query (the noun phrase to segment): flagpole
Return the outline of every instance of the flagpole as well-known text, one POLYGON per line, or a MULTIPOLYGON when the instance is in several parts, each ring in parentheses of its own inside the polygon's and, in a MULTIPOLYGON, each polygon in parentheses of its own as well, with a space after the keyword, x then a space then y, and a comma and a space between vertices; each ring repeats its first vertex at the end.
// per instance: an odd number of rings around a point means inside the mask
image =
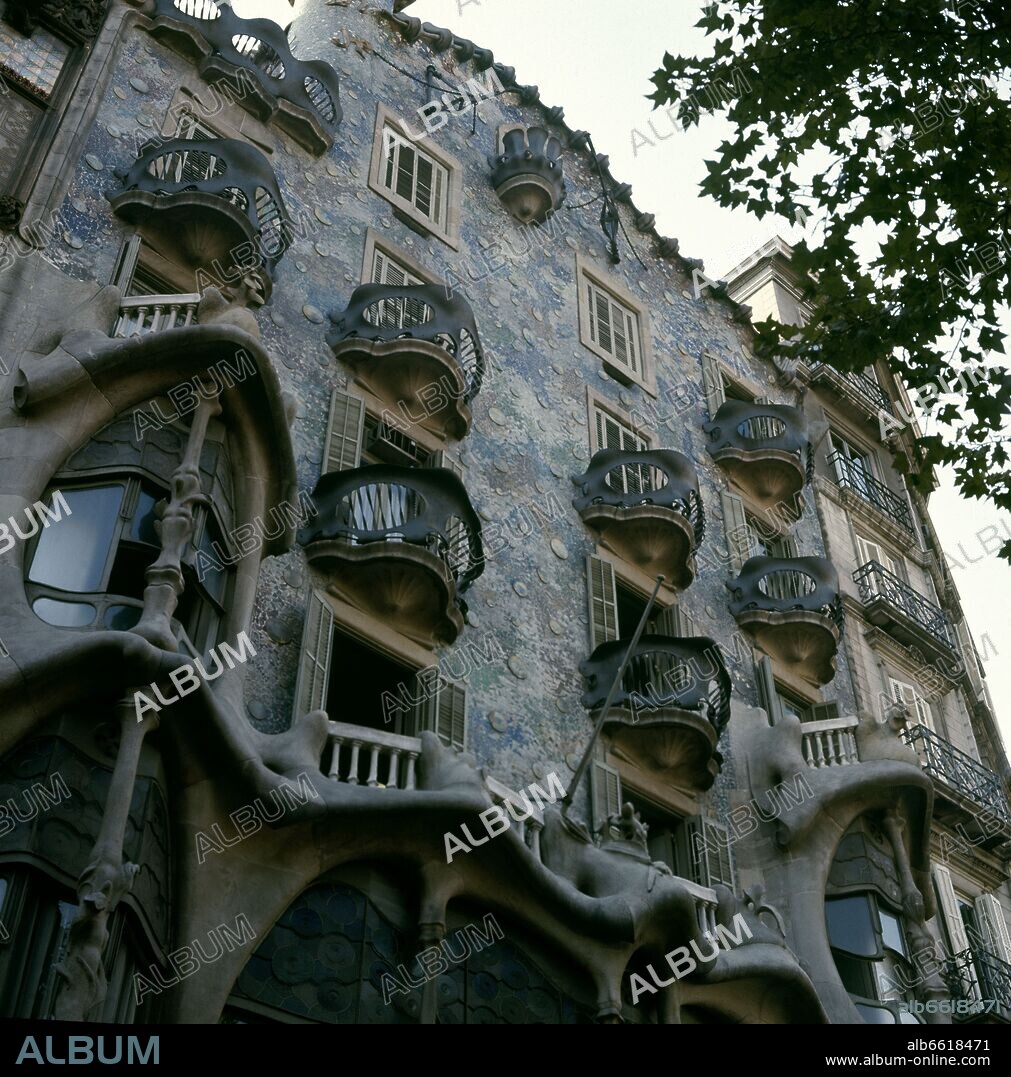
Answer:
POLYGON ((658 575, 653 592, 648 601, 603 705, 596 722, 593 732, 576 769, 573 778, 565 795, 562 799, 562 816, 566 819, 574 796, 589 764, 596 743, 635 648, 642 634, 658 593, 664 581, 664 575, 658 575))

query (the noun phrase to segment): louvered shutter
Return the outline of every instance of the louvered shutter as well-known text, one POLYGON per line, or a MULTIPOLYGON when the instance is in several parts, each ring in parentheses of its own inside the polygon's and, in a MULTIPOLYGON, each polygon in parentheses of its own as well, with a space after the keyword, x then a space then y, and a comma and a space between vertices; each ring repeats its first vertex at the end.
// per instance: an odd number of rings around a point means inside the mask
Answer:
POLYGON ((812 705, 809 711, 809 720, 814 721, 820 721, 835 720, 839 718, 839 705, 837 701, 826 702, 812 705))
POLYGON ((974 902, 978 922, 983 933, 987 949, 991 954, 1007 964, 1011 964, 1011 940, 1001 904, 992 894, 981 894, 974 902))
POLYGON ((730 569, 733 574, 739 574, 745 562, 751 554, 752 532, 748 525, 742 498, 727 492, 721 492, 721 500, 724 518, 725 535, 727 543, 730 569))
POLYGON ((365 414, 364 402, 360 397, 335 389, 332 393, 323 455, 322 474, 359 467, 362 448, 365 414))
POLYGON ((588 306, 590 322, 590 339, 609 355, 614 355, 613 331, 611 321, 611 309, 608 297, 591 283, 587 281, 588 299, 588 306))
POLYGON ((598 758, 593 762, 590 773, 593 831, 605 840, 610 837, 610 833, 600 833, 606 828, 608 818, 620 812, 622 797, 621 779, 618 771, 598 758))
POLYGON ((441 467, 451 471, 456 475, 462 479, 464 474, 464 469, 462 464, 451 458, 445 450, 438 450, 432 454, 427 466, 433 467, 441 467))
POLYGON ((942 865, 934 864, 931 869, 938 898, 939 912, 953 956, 969 948, 969 940, 958 907, 956 897, 948 868, 942 865))
POLYGON ((665 609, 660 609, 653 615, 652 624, 647 630, 660 635, 677 638, 681 636, 681 625, 678 607, 675 605, 665 609))
POLYGON ((771 725, 777 725, 784 717, 782 705, 776 687, 771 660, 768 656, 764 656, 755 664, 757 690, 761 706, 767 711, 771 725))
POLYGON ((719 362, 713 355, 703 354, 701 362, 702 368, 703 387, 709 419, 713 420, 719 408, 725 402, 725 393, 724 384, 719 362))
POLYGON ((697 884, 711 888, 719 883, 734 890, 734 868, 730 845, 729 829, 724 825, 707 816, 699 816, 688 821, 694 876, 697 884))
POLYGON ((610 563, 588 554, 586 564, 591 651, 602 643, 618 638, 619 632, 615 581, 613 569, 610 563))
POLYGON ((420 718, 419 727, 435 733, 444 745, 461 750, 466 748, 466 693, 464 688, 454 682, 442 681, 437 692, 420 703, 420 718))
POLYGON ((326 707, 330 664, 332 651, 334 618, 331 609, 324 596, 319 592, 311 590, 308 598, 294 699, 294 719, 298 722, 304 715, 326 707))

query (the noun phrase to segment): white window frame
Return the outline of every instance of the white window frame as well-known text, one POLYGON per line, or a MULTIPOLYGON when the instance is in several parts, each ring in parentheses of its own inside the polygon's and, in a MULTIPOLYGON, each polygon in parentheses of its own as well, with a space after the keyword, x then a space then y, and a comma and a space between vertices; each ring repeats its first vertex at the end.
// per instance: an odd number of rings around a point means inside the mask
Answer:
POLYGON ((458 160, 440 148, 429 137, 422 142, 412 135, 409 127, 387 107, 380 104, 377 109, 368 187, 390 203, 412 222, 422 228, 424 232, 435 236, 454 249, 459 248, 459 225, 462 184, 462 167, 458 160), (412 173, 410 198, 397 192, 398 169, 404 149, 410 150, 415 156, 415 162, 424 161, 433 168, 432 198, 428 212, 417 204, 418 172, 416 167, 412 173))
MULTIPOLYGON (((907 576, 904 559, 876 540, 867 538, 859 533, 855 534, 859 566, 875 561, 902 581, 907 581, 907 576)), ((873 581, 868 581, 868 586, 873 586, 873 581)))
POLYGON ((622 384, 637 384, 655 397, 656 388, 649 313, 648 308, 617 281, 603 273, 577 255, 576 261, 580 342, 601 359, 607 372, 622 384), (615 350, 609 349, 601 342, 596 307, 599 298, 608 303, 609 322, 613 328, 615 310, 621 312, 625 341, 634 340, 635 357, 632 365, 622 360, 615 350), (634 320, 634 332, 629 333, 629 319, 634 320), (595 305, 591 309, 591 295, 595 305))

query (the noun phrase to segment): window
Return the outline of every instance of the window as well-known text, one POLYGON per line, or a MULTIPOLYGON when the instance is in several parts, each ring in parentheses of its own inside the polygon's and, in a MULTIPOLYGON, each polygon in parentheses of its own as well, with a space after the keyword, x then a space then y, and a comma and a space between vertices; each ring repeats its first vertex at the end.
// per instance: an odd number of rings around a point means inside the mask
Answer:
POLYGON ((692 878, 692 865, 687 832, 683 818, 629 787, 627 783, 622 784, 622 802, 630 802, 647 828, 647 847, 651 858, 668 866, 675 875, 684 878, 692 878))
POLYGON ((828 936, 833 956, 841 981, 866 1023, 919 1023, 913 1015, 900 1008, 899 1003, 913 999, 912 986, 917 979, 909 959, 903 924, 899 914, 889 909, 876 894, 871 892, 825 897, 825 913, 828 936))
POLYGON ((750 556, 764 556, 785 559, 797 556, 796 544, 791 537, 781 535, 772 530, 757 516, 746 512, 745 516, 748 527, 751 546, 750 556))
MULTIPOLYGON (((428 318, 428 306, 420 299, 395 298, 382 301, 378 307, 378 325, 382 327, 402 329, 422 324, 428 318)), ((371 282, 378 284, 386 284, 396 287, 419 285, 427 283, 378 247, 374 247, 371 271, 371 282)))
MULTIPOLYGON (((876 562, 893 575, 901 580, 905 580, 905 570, 904 563, 901 557, 893 554, 880 543, 857 534, 856 539, 859 565, 863 565, 872 561, 876 562)), ((876 578, 872 576, 867 578, 867 585, 873 589, 876 585, 876 578)))
POLYGON ((370 188, 392 203, 409 223, 418 226, 427 234, 432 234, 455 249, 458 245, 459 211, 462 172, 458 162, 428 139, 423 148, 408 135, 404 125, 390 110, 380 105, 378 109, 369 180, 370 188))
POLYGON ((604 449, 631 451, 642 451, 650 448, 649 440, 633 427, 630 422, 619 417, 592 401, 590 406, 592 446, 594 452, 604 449))
POLYGON ((4 21, 0 21, 0 77, 3 81, 3 137, 0 141, 0 190, 18 194, 24 199, 28 191, 19 188, 19 180, 31 171, 25 164, 45 149, 39 135, 52 128, 50 121, 55 119, 72 67, 71 56, 79 52, 70 43, 39 26, 30 37, 24 36, 4 21))
POLYGON ((614 280, 605 278, 589 265, 577 257, 577 279, 579 290, 579 322, 581 342, 603 360, 605 370, 623 384, 638 384, 654 395, 655 389, 647 310, 634 296, 614 280))
POLYGON ((914 723, 926 725, 930 729, 936 732, 933 714, 931 707, 915 687, 909 684, 890 677, 889 684, 892 699, 905 704, 909 707, 914 723))
MULTIPOLYGON (((124 632, 138 623, 142 612, 146 570, 156 559, 161 549, 155 526, 157 503, 169 496, 166 488, 146 478, 127 476, 110 481, 73 487, 63 483, 58 487, 70 511, 40 530, 27 557, 29 597, 34 613, 47 623, 62 627, 82 628, 95 626, 124 632)), ((223 568, 199 569, 187 564, 184 568, 185 587, 176 615, 182 641, 196 654, 203 654, 214 644, 226 599, 227 571, 223 568)), ((194 547, 206 554, 200 565, 221 564, 221 552, 227 548, 212 509, 198 509, 194 547)))

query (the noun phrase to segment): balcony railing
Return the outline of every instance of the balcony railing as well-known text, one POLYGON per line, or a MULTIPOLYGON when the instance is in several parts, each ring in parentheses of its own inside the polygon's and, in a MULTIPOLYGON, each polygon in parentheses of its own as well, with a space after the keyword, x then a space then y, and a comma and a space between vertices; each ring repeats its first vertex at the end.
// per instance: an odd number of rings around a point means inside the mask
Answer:
POLYGON ((362 340, 382 343, 420 341, 435 345, 451 356, 463 376, 464 386, 463 401, 469 404, 480 390, 485 370, 484 358, 472 310, 459 294, 448 294, 446 287, 433 285, 396 286, 383 284, 366 284, 355 289, 347 307, 342 313, 330 316, 333 326, 327 335, 329 345, 339 356, 353 347, 353 341, 362 340))
POLYGON ((126 219, 146 222, 153 210, 171 211, 174 217, 165 227, 168 242, 176 232, 189 257, 194 257, 207 240, 208 225, 217 221, 225 231, 235 231, 235 222, 243 222, 245 234, 217 239, 220 246, 242 239, 250 243, 272 272, 292 240, 291 224, 270 161, 258 150, 241 140, 227 139, 201 140, 172 139, 149 146, 127 171, 117 169, 115 174, 122 180, 122 189, 108 194, 115 211, 126 219), (206 209, 220 205, 226 207, 208 219, 206 209), (207 201, 201 201, 201 196, 211 196, 207 201))
MULTIPOLYGON (((730 718, 731 683, 718 644, 706 637, 676 638, 644 633, 637 644, 613 701, 613 707, 629 710, 635 720, 647 716, 649 711, 677 709, 697 712, 712 724, 718 739, 730 718)), ((628 648, 628 641, 619 639, 602 643, 579 667, 588 682, 582 699, 584 707, 590 710, 602 706, 628 648)))
POLYGON ((916 753, 922 768, 931 778, 942 783, 976 805, 986 808, 1011 827, 1011 812, 999 778, 979 762, 957 748, 924 725, 915 725, 903 731, 903 739, 916 753))
POLYGON ((951 651, 957 651, 954 629, 944 611, 912 588, 907 583, 875 561, 871 561, 860 567, 854 574, 853 579, 858 584, 861 600, 866 604, 881 600, 899 613, 934 641, 951 651))
POLYGON ((331 779, 348 784, 411 790, 416 788, 416 764, 421 752, 421 741, 417 738, 402 736, 358 726, 330 721, 328 729, 331 752, 328 774, 331 779))
POLYGON ((834 469, 837 483, 841 487, 852 490, 881 513, 910 532, 915 533, 912 517, 908 503, 879 480, 868 473, 858 461, 847 457, 838 451, 829 456, 828 462, 834 469))
POLYGON ((810 373, 813 380, 823 376, 842 382, 873 406, 874 410, 882 409, 889 413, 891 412, 891 402, 873 374, 861 372, 841 372, 821 362, 812 364, 810 373))
POLYGON ((645 450, 636 452, 620 450, 601 450, 594 454, 586 473, 575 480, 579 493, 573 505, 580 512, 592 506, 603 505, 621 508, 649 505, 670 509, 679 514, 691 525, 696 550, 701 543, 705 529, 705 515, 694 464, 688 457, 672 450, 645 450))
POLYGON ((228 79, 234 85, 242 71, 254 85, 237 95, 238 104, 264 121, 276 115, 277 122, 295 137, 303 137, 314 152, 323 152, 331 143, 333 134, 342 117, 338 75, 330 65, 320 60, 297 60, 292 54, 289 40, 279 25, 267 19, 241 19, 228 5, 209 0, 154 0, 153 34, 181 43, 187 53, 203 54, 200 73, 211 81, 228 79), (305 130, 307 125, 318 127, 318 131, 305 130))
POLYGON ((809 766, 818 768, 856 764, 859 760, 855 731, 858 724, 856 715, 819 721, 804 722, 801 729, 803 754, 809 766))
POLYGON ((755 403, 729 398, 720 407, 716 413, 703 427, 710 436, 709 452, 715 456, 727 449, 750 453, 774 451, 795 454, 802 462, 809 482, 813 463, 804 414, 800 409, 790 405, 755 403))
POLYGON ((119 316, 112 333, 112 337, 125 338, 144 335, 197 324, 197 308, 201 300, 200 293, 189 294, 125 297, 121 303, 119 316))
POLYGON ((373 543, 406 543, 426 550, 444 562, 461 593, 484 569, 480 523, 459 477, 442 468, 415 468, 383 464, 327 473, 321 477, 311 497, 318 513, 299 533, 299 543, 304 546, 327 540, 341 540, 352 546, 366 546, 373 543))
POLYGON ((970 1004, 966 1017, 981 1016, 1001 1017, 1005 1020, 1011 1019, 1011 965, 982 948, 975 947, 960 952, 946 961, 944 978, 953 998, 970 1004))
POLYGON ((750 611, 785 613, 796 611, 822 614, 831 618, 837 629, 842 629, 842 612, 837 573, 829 560, 819 557, 778 558, 763 556, 756 556, 748 559, 731 589, 730 610, 738 618, 750 611))

